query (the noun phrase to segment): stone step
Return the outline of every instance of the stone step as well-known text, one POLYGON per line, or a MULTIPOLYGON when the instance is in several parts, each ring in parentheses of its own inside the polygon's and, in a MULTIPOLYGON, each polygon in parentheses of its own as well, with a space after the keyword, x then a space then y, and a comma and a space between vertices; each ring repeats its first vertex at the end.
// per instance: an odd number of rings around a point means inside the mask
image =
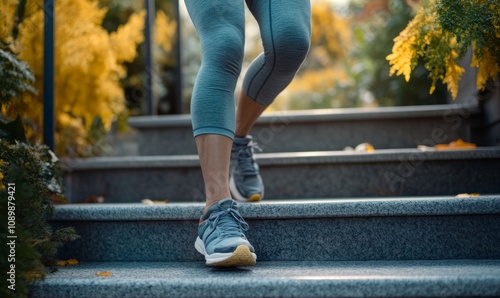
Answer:
MULTIPOLYGON (((265 185, 266 199, 288 199, 354 197, 454 195, 465 192, 470 193, 493 194, 500 193, 500 147, 486 147, 473 150, 441 151, 423 152, 416 149, 378 150, 372 153, 355 153, 342 151, 257 154, 257 158, 265 185)), ((66 193, 69 202, 79 202, 90 196, 105 196, 107 202, 139 202, 145 198, 174 202, 185 201, 204 201, 204 186, 198 159, 195 155, 180 156, 106 157, 64 161, 66 193)))
POLYGON ((188 262, 104 263, 82 263, 75 266, 61 268, 56 272, 47 276, 44 281, 34 284, 31 289, 32 297, 62 297, 66 298, 87 297, 125 298, 130 297, 218 297, 379 297, 500 297, 500 260, 442 260, 440 261, 379 261, 357 262, 261 262, 255 267, 227 269, 206 268, 201 262, 188 262), (107 277, 95 276, 98 271, 111 271, 111 275, 107 277))
MULTIPOLYGON (((321 200, 266 201, 249 204, 240 204, 240 212, 251 227, 245 234, 255 247, 259 261, 348 261, 393 260, 484 259, 500 259, 500 195, 468 198, 440 197, 321 200)), ((75 258, 83 262, 178 262, 203 261, 203 257, 194 248, 198 223, 204 204, 200 203, 172 203, 160 205, 129 204, 72 204, 56 206, 54 216, 51 223, 55 226, 73 226, 81 238, 62 247, 59 253, 59 259, 75 258)))
MULTIPOLYGON (((378 149, 412 148, 422 144, 431 145, 438 143, 448 143, 459 138, 469 141, 475 141, 474 136, 480 134, 475 131, 480 121, 480 112, 474 103, 422 106, 367 108, 333 109, 278 112, 265 114, 259 119, 251 133, 265 152, 290 152, 342 150, 347 146, 354 147, 361 143, 368 142, 378 149)), ((139 156, 157 155, 181 155, 197 153, 192 134, 191 120, 189 115, 167 115, 165 116, 143 116, 129 118, 129 125, 138 130, 139 156)))

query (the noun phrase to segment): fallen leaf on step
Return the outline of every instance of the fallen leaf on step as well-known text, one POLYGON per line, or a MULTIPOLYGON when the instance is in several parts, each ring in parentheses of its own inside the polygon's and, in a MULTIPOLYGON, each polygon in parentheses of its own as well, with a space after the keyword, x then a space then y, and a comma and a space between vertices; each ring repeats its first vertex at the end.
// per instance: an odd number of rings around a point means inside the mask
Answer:
POLYGON ((356 145, 355 151, 358 152, 374 152, 375 150, 373 146, 369 143, 362 143, 357 146, 356 145))
POLYGON ((96 272, 96 275, 102 277, 110 276, 112 273, 111 271, 104 271, 102 272, 96 272))
POLYGON ((474 149, 478 146, 475 144, 466 142, 461 139, 457 139, 456 141, 451 142, 448 144, 436 144, 435 147, 438 150, 457 150, 470 149, 474 149))
POLYGON ((78 260, 74 259, 69 259, 67 260, 61 260, 57 261, 57 266, 70 266, 75 265, 79 263, 78 260))
POLYGON ((141 203, 148 205, 162 204, 166 204, 170 201, 166 200, 161 201, 155 200, 151 200, 147 198, 141 201, 141 203))
POLYGON ((50 197, 51 201, 55 204, 67 204, 67 201, 65 197, 61 195, 57 194, 52 194, 50 197))
POLYGON ((470 193, 472 194, 467 193, 464 193, 456 195, 456 198, 465 198, 478 197, 481 195, 477 193, 470 193))
POLYGON ((105 197, 103 196, 99 196, 93 195, 88 197, 83 200, 83 203, 104 203, 105 201, 105 197))
POLYGON ((22 275, 24 276, 26 280, 30 281, 34 281, 33 282, 42 278, 43 278, 43 275, 41 273, 33 271, 29 271, 22 275))

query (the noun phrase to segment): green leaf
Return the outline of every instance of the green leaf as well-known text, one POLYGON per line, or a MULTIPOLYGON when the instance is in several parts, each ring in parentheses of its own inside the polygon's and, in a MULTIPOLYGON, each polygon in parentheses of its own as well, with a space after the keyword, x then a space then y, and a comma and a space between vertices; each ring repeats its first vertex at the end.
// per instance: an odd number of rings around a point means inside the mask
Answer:
POLYGON ((19 114, 16 119, 10 122, 4 123, 0 122, 0 139, 4 139, 10 142, 10 143, 14 143, 16 141, 27 143, 27 140, 25 132, 23 123, 21 118, 19 114))

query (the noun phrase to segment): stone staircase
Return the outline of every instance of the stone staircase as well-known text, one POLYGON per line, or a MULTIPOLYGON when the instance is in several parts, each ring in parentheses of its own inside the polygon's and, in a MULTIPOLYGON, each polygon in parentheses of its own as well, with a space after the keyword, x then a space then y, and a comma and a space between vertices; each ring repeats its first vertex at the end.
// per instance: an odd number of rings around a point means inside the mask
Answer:
POLYGON ((254 267, 220 269, 205 267, 203 257, 194 250, 197 223, 203 207, 203 186, 188 116, 137 117, 129 121, 137 130, 139 156, 120 156, 64 161, 67 196, 70 202, 77 203, 90 196, 104 196, 106 204, 72 204, 57 206, 52 224, 56 226, 74 226, 82 238, 64 246, 60 252, 60 259, 77 258, 81 264, 62 268, 32 286, 32 297, 500 297, 500 147, 482 145, 481 110, 462 105, 295 112, 265 115, 252 133, 265 151, 257 157, 266 186, 266 198, 260 203, 240 204, 242 214, 252 228, 246 234, 257 250, 258 264, 254 267), (442 151, 420 151, 415 146, 449 142, 458 138, 478 143, 479 148, 472 150, 442 151), (374 152, 342 151, 345 146, 353 146, 367 141, 376 147, 374 152), (170 200, 168 204, 147 205, 138 203, 145 198, 156 200, 170 200), (458 198, 458 193, 478 193, 482 195, 458 198), (99 277, 96 272, 111 271, 109 276, 99 277))

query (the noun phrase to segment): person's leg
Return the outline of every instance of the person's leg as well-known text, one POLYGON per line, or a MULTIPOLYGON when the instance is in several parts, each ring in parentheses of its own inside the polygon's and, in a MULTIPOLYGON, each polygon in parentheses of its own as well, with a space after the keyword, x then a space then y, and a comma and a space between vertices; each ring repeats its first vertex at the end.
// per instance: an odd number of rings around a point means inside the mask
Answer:
POLYGON ((309 49, 311 30, 311 13, 310 0, 289 0, 285 1, 275 0, 247 0, 247 5, 259 24, 264 48, 264 52, 254 60, 245 76, 243 84, 243 90, 250 99, 263 106, 269 106, 279 94, 289 85, 303 61, 309 49))
POLYGON ((204 213, 213 205, 223 199, 232 197, 229 190, 229 182, 228 178, 229 168, 229 158, 232 144, 232 140, 225 136, 213 134, 204 134, 196 137, 195 140, 199 155, 200 163, 204 180, 206 199, 206 206, 203 212, 204 213))
POLYGON ((202 63, 194 87, 191 104, 192 124, 206 190, 206 205, 198 227, 198 235, 194 247, 205 256, 207 266, 239 266, 255 264, 256 257, 253 246, 249 243, 244 234, 248 226, 239 213, 236 203, 232 200, 228 189, 229 161, 235 124, 234 93, 237 79, 240 73, 243 56, 244 38, 244 8, 243 0, 185 0, 186 6, 200 38, 202 50, 202 63))
POLYGON ((229 198, 228 184, 229 158, 235 124, 234 91, 237 79, 240 73, 243 56, 244 38, 244 6, 240 1, 214 0, 209 1, 195 0, 185 0, 186 4, 192 20, 199 35, 202 49, 202 63, 194 86, 191 104, 192 125, 199 156, 205 184, 207 207, 224 198, 229 198))
POLYGON ((239 98, 236 113, 236 125, 235 136, 242 138, 246 137, 250 132, 254 125, 256 121, 265 110, 269 106, 259 104, 249 97, 242 88, 239 98))
POLYGON ((261 179, 258 166, 255 162, 253 155, 253 148, 255 144, 249 134, 255 122, 262 113, 274 100, 281 91, 290 83, 305 57, 309 48, 311 29, 311 9, 309 0, 247 0, 247 5, 259 24, 264 47, 264 52, 253 61, 244 79, 243 86, 238 104, 236 123, 236 137, 233 144, 231 158, 231 164, 230 191, 237 200, 244 201, 258 201, 264 197, 264 186, 261 179))

